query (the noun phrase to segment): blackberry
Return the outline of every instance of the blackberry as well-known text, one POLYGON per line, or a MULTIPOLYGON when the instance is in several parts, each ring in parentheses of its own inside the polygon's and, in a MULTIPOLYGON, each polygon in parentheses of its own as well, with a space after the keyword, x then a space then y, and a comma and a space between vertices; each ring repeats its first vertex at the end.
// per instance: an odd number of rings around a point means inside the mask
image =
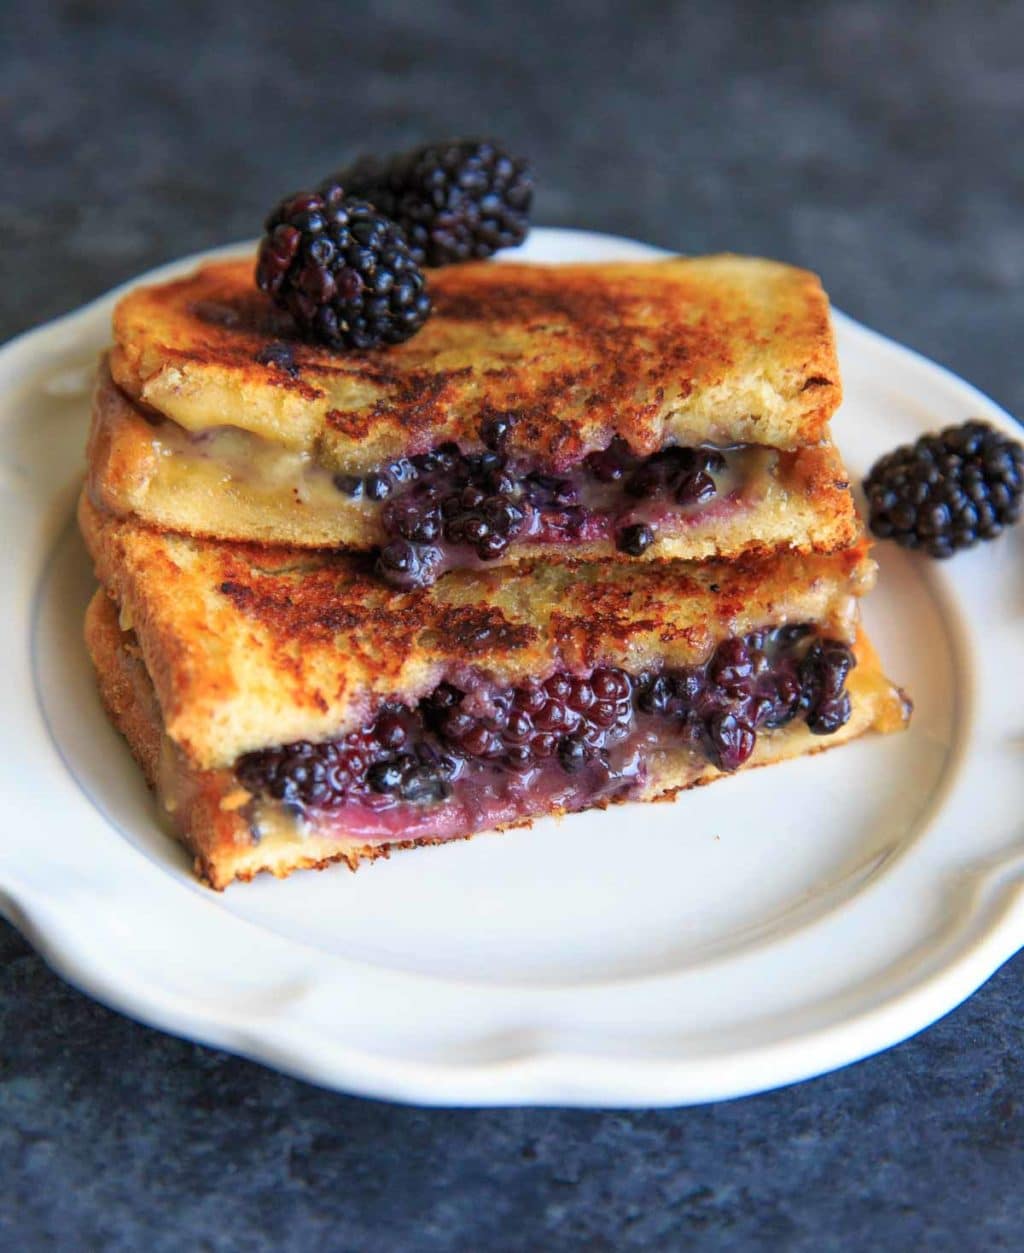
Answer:
MULTIPOLYGON (((474 548, 479 559, 487 561, 500 557, 522 529, 526 516, 524 510, 511 499, 508 491, 491 491, 487 471, 482 477, 471 461, 469 468, 471 480, 460 492, 453 492, 443 498, 440 505, 445 539, 452 545, 466 544, 474 548)), ((493 484, 501 488, 504 484, 493 484)))
POLYGON ((382 518, 389 541, 378 556, 377 571, 390 584, 408 588, 433 582, 445 559, 445 548, 470 547, 481 561, 492 561, 502 556, 526 525, 527 513, 518 481, 507 471, 505 456, 491 451, 465 456, 453 445, 445 445, 409 459, 407 475, 397 463, 364 479, 365 495, 378 501, 392 497, 395 481, 405 483, 414 480, 408 488, 389 501, 382 518))
MULTIPOLYGON (((707 503, 718 491, 713 475, 724 471, 727 463, 725 457, 715 449, 703 447, 671 447, 654 454, 639 463, 626 480, 624 486, 627 493, 636 498, 641 499, 668 492, 682 507, 707 503)), ((598 463, 603 470, 606 463, 603 459, 598 463)), ((613 459, 608 468, 616 463, 613 459)))
POLYGON ((425 145, 385 161, 362 157, 334 177, 350 194, 370 202, 402 228, 416 263, 433 267, 489 257, 499 249, 520 245, 527 236, 533 189, 533 176, 525 160, 510 155, 491 140, 469 139, 425 145))
POLYGON ((814 643, 805 655, 799 666, 799 678, 801 689, 801 703, 806 710, 807 727, 813 734, 824 735, 832 734, 847 722, 851 714, 851 700, 845 689, 846 678, 856 662, 851 650, 839 641, 823 640, 814 643))
POLYGON ((542 684, 534 682, 492 694, 487 713, 465 708, 465 694, 445 684, 426 701, 426 720, 458 754, 522 772, 555 757, 566 773, 575 773, 628 733, 633 724, 632 685, 623 671, 600 667, 587 678, 557 672, 542 684))
POLYGON ((256 279, 259 287, 290 314, 305 333, 333 347, 363 349, 405 341, 421 328, 431 309, 425 281, 398 227, 366 201, 347 198, 341 186, 330 184, 315 192, 302 192, 282 202, 267 219, 257 261, 256 279))
POLYGON ((722 770, 732 771, 745 762, 753 750, 759 728, 778 729, 803 714, 813 734, 827 735, 839 729, 850 717, 850 702, 844 683, 856 660, 848 647, 840 641, 825 639, 808 642, 812 628, 802 625, 755 632, 722 641, 705 665, 639 676, 635 682, 636 704, 640 712, 670 721, 684 741, 704 750, 705 755, 722 770))
POLYGON ((995 537, 1021 517, 1024 494, 1024 447, 986 424, 975 420, 920 437, 913 445, 903 445, 876 462, 865 481, 871 531, 881 538, 891 538, 906 548, 922 550, 936 558, 947 558, 958 550, 995 537))
POLYGON ((361 799, 371 794, 416 803, 433 803, 447 798, 462 767, 462 758, 449 751, 440 751, 428 736, 420 715, 399 706, 384 706, 373 724, 340 740, 312 743, 304 741, 244 755, 235 766, 236 777, 247 790, 304 809, 332 810, 352 799, 361 799))
POLYGON ((330 809, 343 803, 350 789, 359 783, 372 760, 381 752, 371 730, 364 729, 341 740, 314 744, 304 741, 244 755, 236 764, 235 773, 242 785, 253 794, 266 794, 284 803, 314 808, 330 809))
POLYGON ((367 782, 375 793, 412 803, 432 803, 446 799, 452 795, 451 780, 458 768, 453 759, 434 758, 424 753, 425 745, 419 744, 415 753, 402 753, 394 757, 376 763, 367 771, 367 782))
POLYGON ((481 416, 480 435, 484 450, 469 453, 450 442, 379 468, 362 477, 340 474, 334 479, 339 492, 383 505, 384 548, 376 570, 388 581, 404 588, 429 584, 445 567, 467 564, 461 549, 471 549, 482 563, 500 559, 514 542, 530 541, 551 544, 606 536, 605 523, 613 521, 619 551, 640 557, 657 538, 654 525, 636 520, 629 496, 673 495, 685 505, 699 504, 721 490, 715 478, 728 468, 724 455, 713 448, 670 448, 643 459, 634 456, 618 436, 605 449, 590 453, 583 464, 562 475, 530 468, 506 451, 516 415, 491 411, 481 416))

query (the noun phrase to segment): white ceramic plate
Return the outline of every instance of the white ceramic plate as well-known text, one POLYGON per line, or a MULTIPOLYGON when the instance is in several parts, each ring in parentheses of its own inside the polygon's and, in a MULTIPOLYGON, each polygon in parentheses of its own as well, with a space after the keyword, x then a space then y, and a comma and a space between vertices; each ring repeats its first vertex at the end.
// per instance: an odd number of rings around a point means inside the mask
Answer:
MULTIPOLYGON (((621 807, 441 848, 404 853, 352 875, 343 869, 237 886, 219 896, 192 881, 182 852, 158 830, 153 805, 125 746, 103 718, 80 635, 93 576, 72 522, 87 418, 89 376, 107 333, 116 293, 10 344, 0 353, 0 487, 3 545, 5 696, 0 765, 4 817, 0 859, 0 905, 59 971, 93 996, 147 1022, 343 1090, 433 1104, 665 1105, 729 1097, 801 1079, 865 1056, 912 1034, 960 1002, 1024 942, 1024 721, 1020 659, 1024 649, 1024 532, 939 565, 881 545, 881 582, 865 613, 889 672, 913 694, 917 708, 911 732, 730 779, 666 805, 621 807)), ((963 381, 843 317, 837 319, 847 396, 834 430, 857 481, 880 452, 932 428, 977 415, 1018 434, 1010 418, 963 381)), ((583 233, 537 229, 525 254, 532 259, 599 259, 652 253, 637 243, 583 233)), ((166 277, 195 263, 194 257, 148 277, 166 277)))

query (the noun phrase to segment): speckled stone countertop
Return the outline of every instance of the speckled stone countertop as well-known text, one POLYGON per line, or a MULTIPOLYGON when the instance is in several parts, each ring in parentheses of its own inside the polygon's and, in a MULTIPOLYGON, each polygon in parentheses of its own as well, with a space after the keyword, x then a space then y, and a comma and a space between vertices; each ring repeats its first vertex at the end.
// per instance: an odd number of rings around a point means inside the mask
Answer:
MULTIPOLYGON (((1024 412, 1019 342, 1024 322, 1024 7, 985 3, 601 4, 317 3, 134 3, 10 0, 1 8, 0 337, 35 325, 170 257, 251 234, 274 197, 368 145, 386 148, 451 133, 495 133, 533 156, 539 173, 538 221, 623 233, 689 252, 727 249, 773 255, 819 269, 838 307, 951 366, 1015 413, 1024 412)), ((697 1109, 655 1112, 425 1111, 337 1096, 137 1025, 90 1002, 55 977, 12 928, 0 923, 0 1246, 12 1249, 478 1250, 787 1249, 1016 1249, 1024 1246, 1023 958, 1010 963, 964 1006, 914 1040, 836 1074, 771 1094, 697 1109)))

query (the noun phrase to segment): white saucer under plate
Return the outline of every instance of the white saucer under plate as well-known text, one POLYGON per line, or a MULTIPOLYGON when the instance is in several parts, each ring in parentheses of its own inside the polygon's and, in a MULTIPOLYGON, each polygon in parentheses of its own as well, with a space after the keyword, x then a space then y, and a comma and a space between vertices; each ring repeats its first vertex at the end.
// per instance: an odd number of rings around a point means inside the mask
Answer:
MULTIPOLYGON (((0 751, 0 905, 61 974, 94 997, 156 1027, 237 1052, 324 1085, 379 1097, 434 1104, 668 1105, 731 1097, 808 1077, 866 1056, 914 1033, 960 1002, 1024 943, 1024 684, 1024 529, 941 564, 880 544, 881 579, 865 615, 890 674, 912 693, 917 708, 911 731, 737 777, 663 805, 623 807, 401 855, 351 874, 341 868, 236 886, 219 896, 192 880, 183 852, 158 829, 154 805, 124 744, 103 718, 81 637, 82 614, 94 581, 71 515, 81 475, 91 370, 108 334, 115 292, 0 351, 0 479, 6 697, 0 751)), ((923 432, 976 414, 1017 435, 1013 420, 972 386, 841 315, 837 320, 846 399, 833 427, 856 481, 880 453, 923 432)), ((519 256, 540 261, 656 256, 642 244, 582 232, 537 229, 519 256)), ((192 257, 145 277, 163 279, 194 265, 192 257)))

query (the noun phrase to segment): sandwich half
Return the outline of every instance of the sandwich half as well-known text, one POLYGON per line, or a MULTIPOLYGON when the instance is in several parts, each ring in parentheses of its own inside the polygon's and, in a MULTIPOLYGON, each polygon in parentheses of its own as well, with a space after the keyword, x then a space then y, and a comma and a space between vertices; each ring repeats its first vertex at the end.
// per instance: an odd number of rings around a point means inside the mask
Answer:
POLYGON ((383 587, 360 556, 222 543, 167 533, 103 515, 83 495, 79 519, 102 585, 88 610, 86 634, 105 706, 131 747, 201 877, 217 889, 266 869, 278 875, 341 860, 352 866, 400 847, 434 843, 614 802, 659 799, 749 766, 766 764, 844 742, 869 729, 894 730, 905 725, 910 706, 885 677, 858 623, 857 600, 873 582, 874 567, 863 544, 833 555, 778 555, 763 561, 558 566, 524 563, 503 571, 454 572, 433 586, 397 593, 383 587))
POLYGON ((399 587, 428 583, 446 569, 540 558, 700 559, 777 551, 830 552, 854 542, 858 527, 843 463, 829 440, 828 422, 842 396, 827 299, 815 275, 779 263, 729 255, 665 261, 556 266, 478 263, 442 268, 430 276, 434 313, 415 338, 387 349, 339 354, 296 337, 288 318, 254 287, 251 258, 208 264, 184 279, 137 289, 121 300, 114 317, 114 343, 95 390, 90 453, 90 496, 106 510, 194 535, 315 547, 337 546, 380 553, 379 571, 399 587))

